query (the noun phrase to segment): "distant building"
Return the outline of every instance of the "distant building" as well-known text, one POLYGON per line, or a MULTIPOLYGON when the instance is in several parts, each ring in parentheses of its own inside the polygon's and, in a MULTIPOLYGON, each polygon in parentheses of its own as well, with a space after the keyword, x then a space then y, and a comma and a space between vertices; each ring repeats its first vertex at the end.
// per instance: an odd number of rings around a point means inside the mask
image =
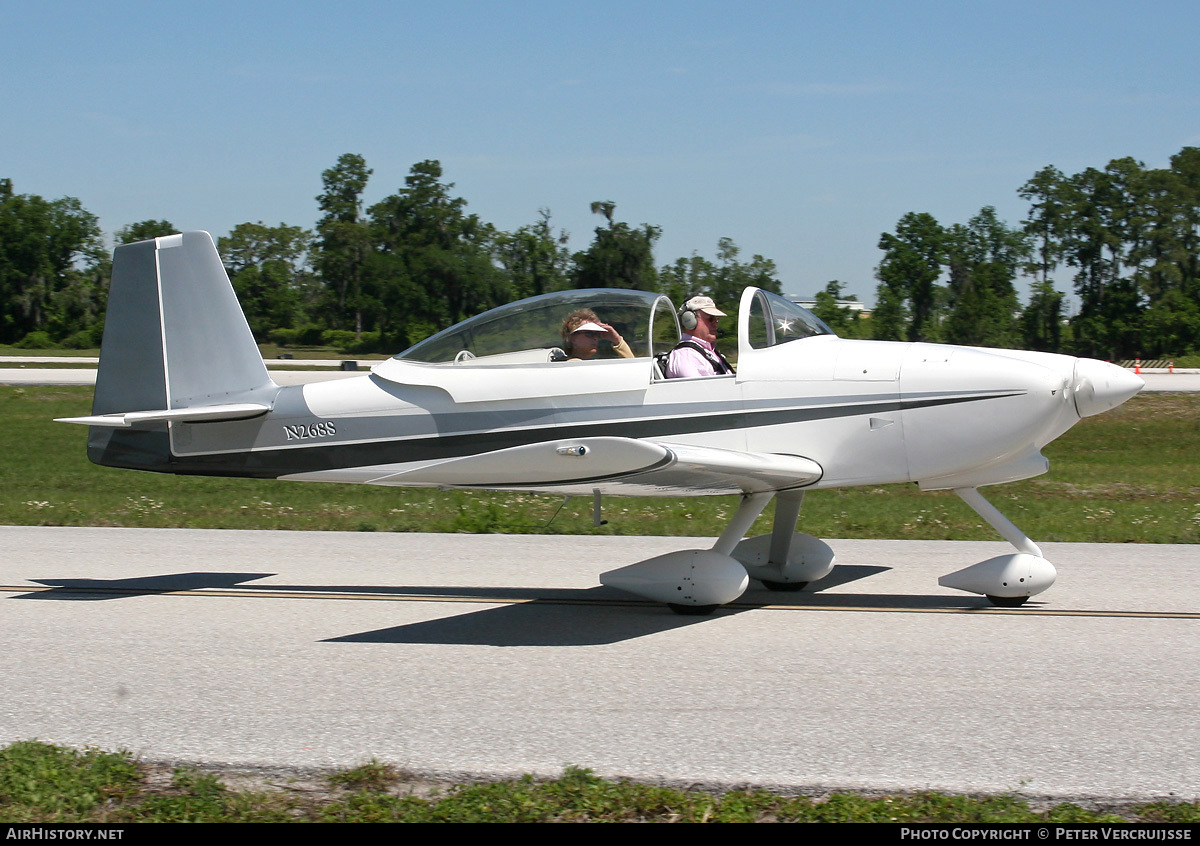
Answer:
MULTIPOLYGON (((848 310, 857 314, 857 315, 865 318, 871 316, 871 309, 867 308, 866 304, 857 300, 837 300, 836 304, 839 308, 848 310)), ((786 298, 798 305, 811 311, 816 305, 816 299, 803 299, 790 296, 786 298)))

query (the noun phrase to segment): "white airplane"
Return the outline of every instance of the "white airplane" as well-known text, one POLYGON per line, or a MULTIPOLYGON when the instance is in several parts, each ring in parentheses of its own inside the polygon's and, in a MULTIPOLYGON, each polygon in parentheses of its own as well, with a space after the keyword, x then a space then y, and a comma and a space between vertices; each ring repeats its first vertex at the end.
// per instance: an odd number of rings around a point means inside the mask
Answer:
POLYGON ((780 297, 752 287, 743 292, 738 313, 737 375, 665 380, 656 357, 680 339, 678 316, 666 296, 630 290, 574 290, 543 295, 496 308, 436 334, 360 377, 289 387, 275 385, 265 367, 209 233, 190 232, 117 247, 92 415, 64 421, 89 425, 88 456, 99 465, 172 473, 422 487, 507 490, 593 496, 598 514, 602 495, 693 496, 738 494, 741 506, 712 548, 676 551, 602 574, 602 583, 666 604, 679 613, 706 613, 741 596, 752 576, 773 590, 797 590, 831 572, 835 554, 822 540, 794 531, 805 491, 914 481, 924 490, 952 489, 1017 549, 942 577, 940 585, 987 596, 995 605, 1017 606, 1052 586, 1057 573, 1035 544, 979 494, 978 487, 1029 478, 1049 469, 1041 449, 1081 419, 1116 407, 1144 387, 1141 379, 1109 363, 1054 354, 838 338, 810 312, 780 297), (590 307, 628 340, 635 357, 569 362, 557 346, 562 318, 576 308, 590 307), (771 534, 742 539, 772 497, 778 500, 771 534))

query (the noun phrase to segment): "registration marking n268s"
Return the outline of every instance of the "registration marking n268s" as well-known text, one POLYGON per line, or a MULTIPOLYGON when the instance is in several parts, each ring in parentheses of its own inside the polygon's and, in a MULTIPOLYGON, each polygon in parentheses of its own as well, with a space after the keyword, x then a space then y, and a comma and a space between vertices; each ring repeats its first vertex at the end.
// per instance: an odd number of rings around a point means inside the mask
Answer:
POLYGON ((283 427, 286 440, 308 439, 333 436, 337 433, 334 423, 329 421, 310 424, 300 424, 283 427))

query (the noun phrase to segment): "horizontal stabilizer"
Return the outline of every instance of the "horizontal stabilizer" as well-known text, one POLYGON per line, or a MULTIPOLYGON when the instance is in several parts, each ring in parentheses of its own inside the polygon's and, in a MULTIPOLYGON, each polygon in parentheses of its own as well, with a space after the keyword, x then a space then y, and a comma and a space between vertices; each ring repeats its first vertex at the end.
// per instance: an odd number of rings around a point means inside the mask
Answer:
POLYGON ((229 404, 170 409, 139 411, 68 418, 56 418, 54 422, 63 422, 110 428, 137 428, 156 423, 169 422, 178 422, 197 423, 246 419, 262 415, 270 410, 270 406, 259 403, 235 403, 229 404))

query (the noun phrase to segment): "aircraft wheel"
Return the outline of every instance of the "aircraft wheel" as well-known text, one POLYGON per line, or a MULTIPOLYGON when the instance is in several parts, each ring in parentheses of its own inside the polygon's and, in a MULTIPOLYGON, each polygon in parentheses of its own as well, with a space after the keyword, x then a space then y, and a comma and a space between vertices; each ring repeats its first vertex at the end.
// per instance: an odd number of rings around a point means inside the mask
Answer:
POLYGON ((1003 597, 991 595, 987 595, 987 599, 995 606, 1009 608, 1021 607, 1029 598, 1028 596, 1010 597, 1003 597))
POLYGON ((802 590, 807 586, 808 582, 783 582, 767 580, 761 580, 763 585, 771 591, 784 592, 798 592, 802 590))
POLYGON ((689 605, 673 603, 668 603, 668 608, 677 614, 684 616, 703 616, 711 614, 718 606, 716 605, 689 605))

